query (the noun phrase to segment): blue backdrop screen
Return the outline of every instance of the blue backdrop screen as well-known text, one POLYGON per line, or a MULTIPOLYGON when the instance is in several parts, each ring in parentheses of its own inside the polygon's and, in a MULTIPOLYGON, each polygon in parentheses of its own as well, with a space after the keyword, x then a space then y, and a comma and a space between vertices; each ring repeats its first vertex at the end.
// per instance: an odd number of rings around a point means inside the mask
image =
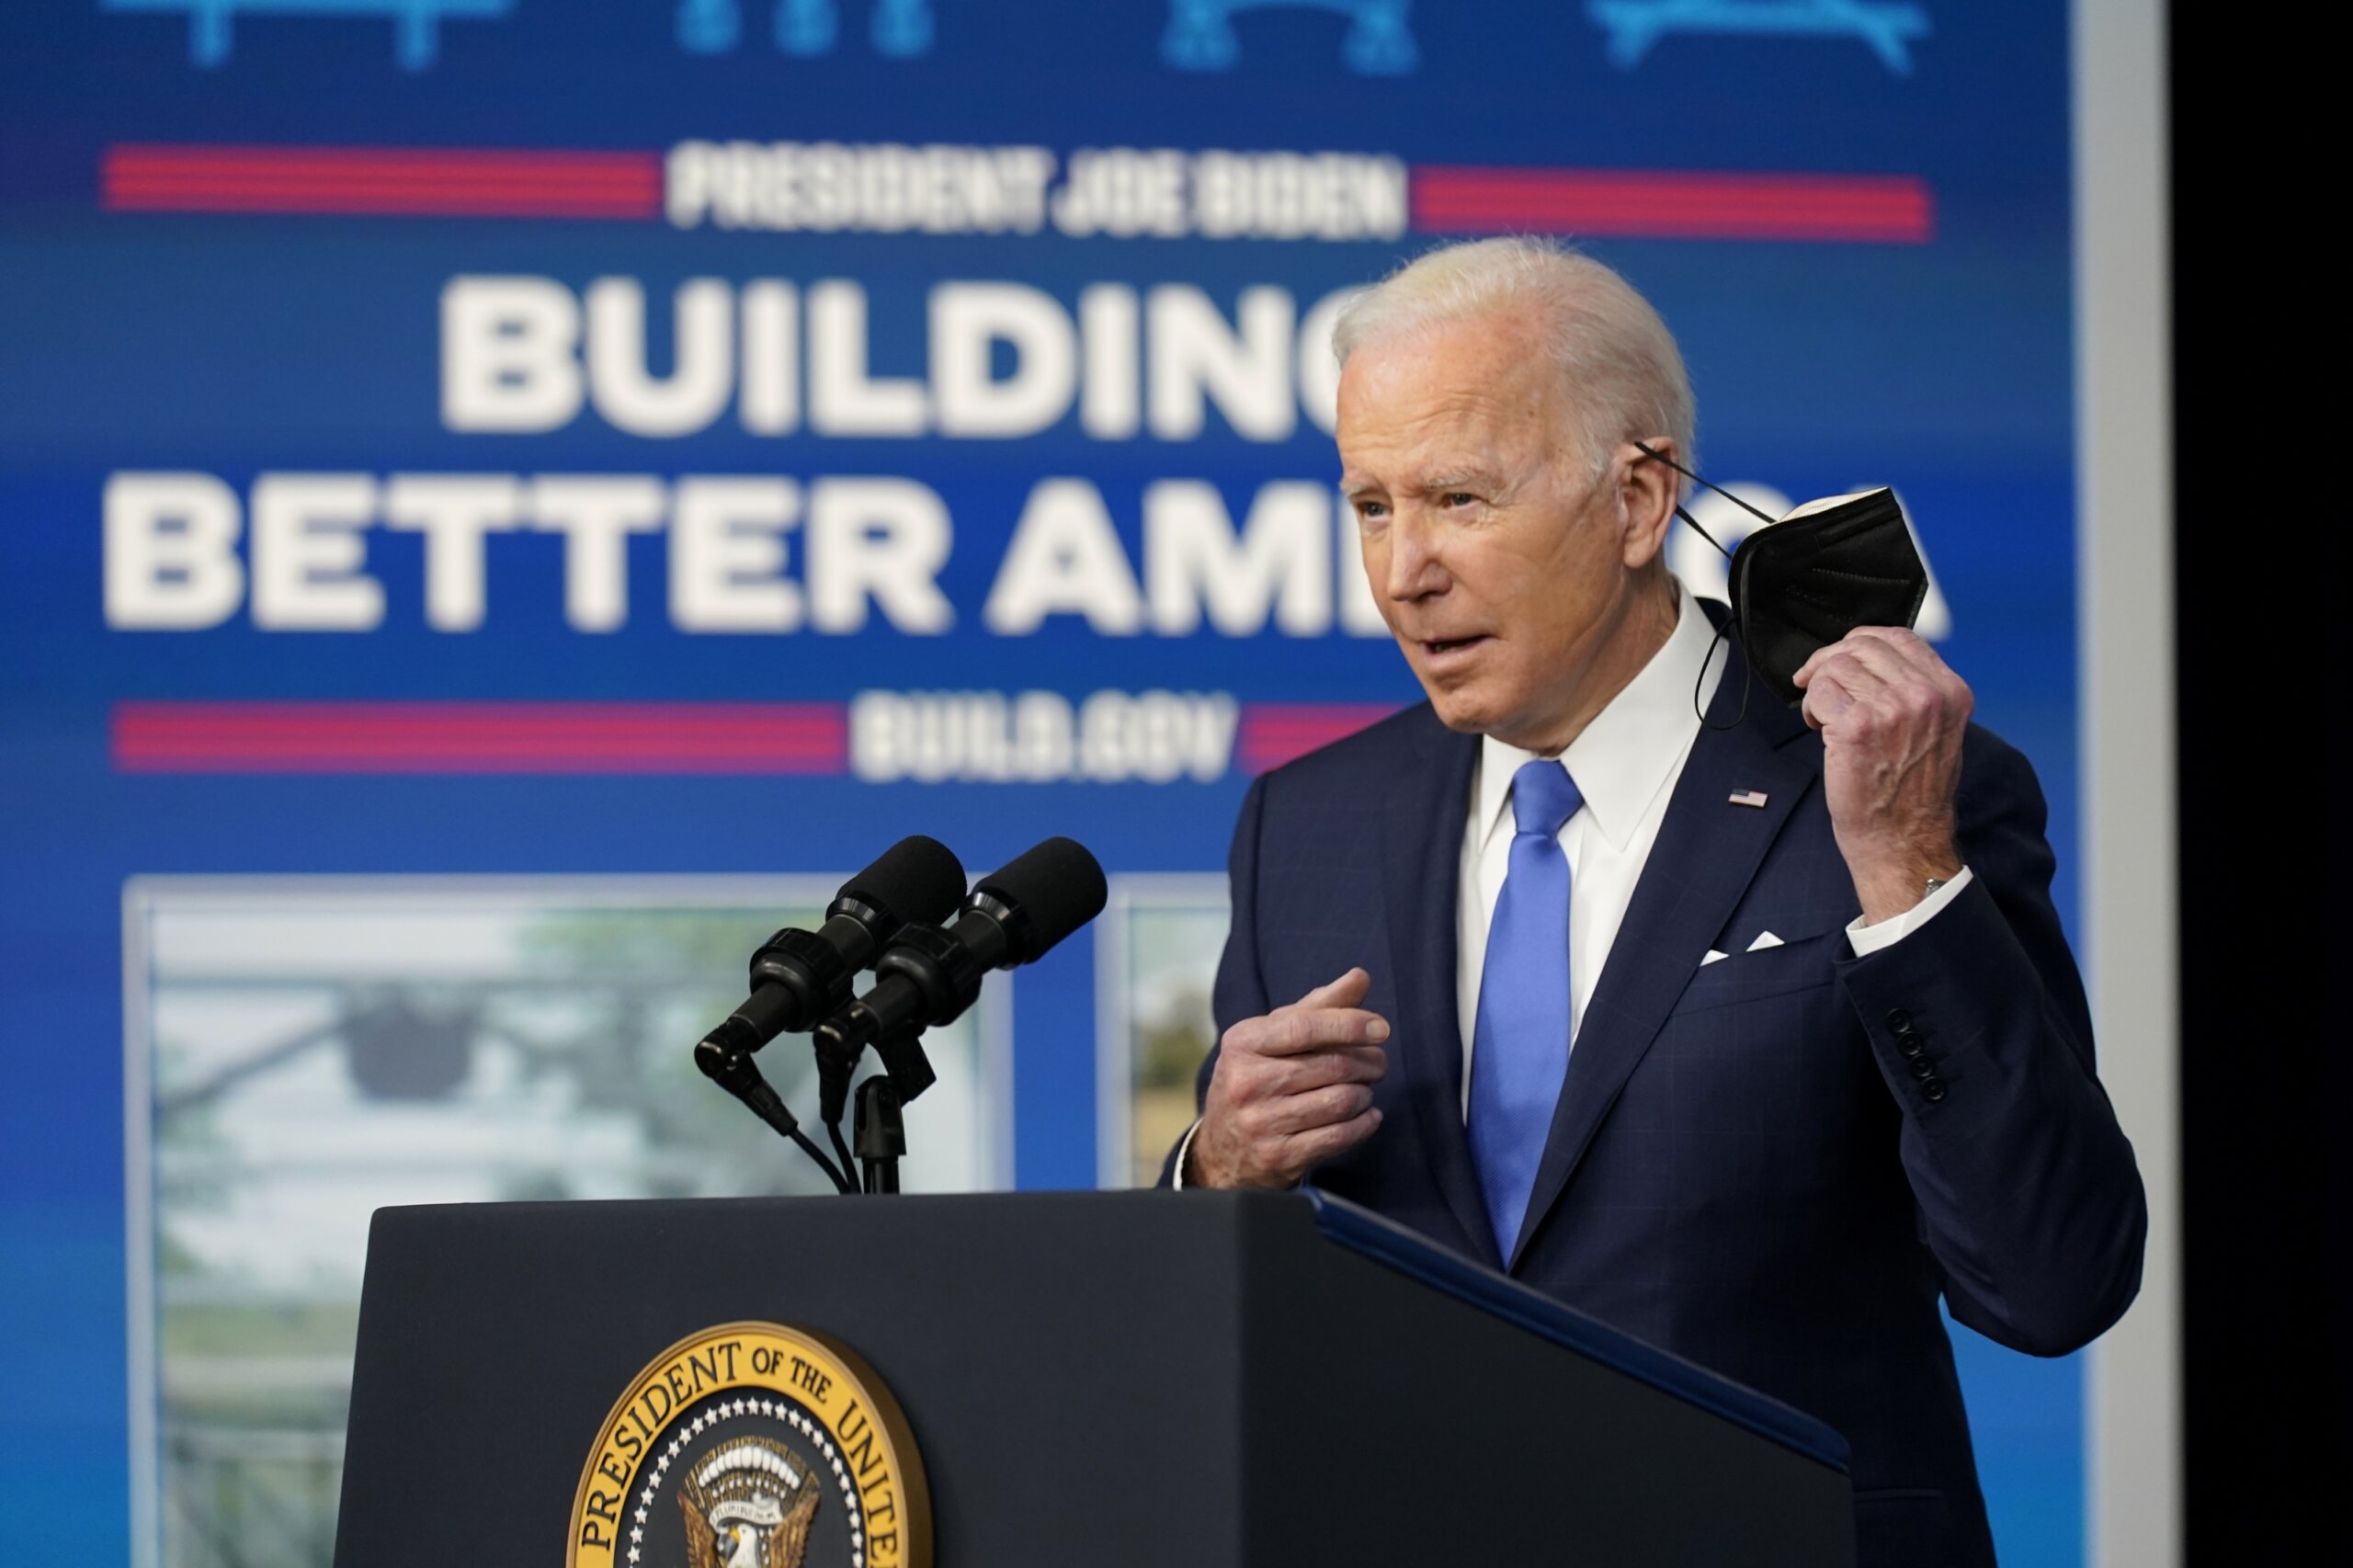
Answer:
MULTIPOLYGON (((1106 935, 1022 972, 972 1034, 958 1184, 1123 1181, 1165 1130, 1170 1053, 1198 1047, 1198 1001, 1231 820, 1251 775, 1418 696, 1369 603, 1336 494, 1327 335, 1336 299, 1439 239, 1506 232, 1567 235, 1628 274, 1677 331, 1697 384, 1705 472, 1758 501, 1896 484, 1937 578, 1924 625, 2042 774, 2072 921, 2075 797, 2068 74, 2063 7, 1862 0, 1596 0, 1546 6, 1396 0, 71 0, 0 20, 0 1511, 29 1558, 324 1564, 317 1531, 223 1530, 199 1494, 234 1484, 284 1513, 298 1483, 236 1471, 272 1432, 332 1473, 332 1358, 346 1299, 247 1239, 305 1234, 303 1171, 369 1192, 350 1148, 299 1153, 325 1113, 257 1110, 336 1029, 345 1076, 313 1087, 377 1108, 492 1093, 485 1066, 369 1077, 363 1022, 466 1015, 543 1090, 591 1080, 541 1073, 559 1004, 481 1002, 552 951, 588 953, 615 908, 701 911, 715 936, 661 926, 687 970, 719 951, 717 992, 776 907, 726 877, 768 876, 797 899, 909 831, 942 836, 978 869, 1052 832, 1095 847, 1120 888, 1106 935), (268 1410, 223 1344, 317 1348, 268 1410)), ((2081 1560, 2079 1369, 2014 1357, 1956 1331, 2004 1561, 2081 1560)), ((632 1100, 622 1187, 568 1166, 562 1191, 770 1189, 754 1164, 678 1177, 632 1100)), ((433 1168, 506 1171, 483 1196, 540 1191, 438 1122, 433 1168)), ((1674 559, 1699 587, 1722 576, 1682 538, 1674 559)), ((404 1165, 386 1198, 441 1192, 404 1165)))

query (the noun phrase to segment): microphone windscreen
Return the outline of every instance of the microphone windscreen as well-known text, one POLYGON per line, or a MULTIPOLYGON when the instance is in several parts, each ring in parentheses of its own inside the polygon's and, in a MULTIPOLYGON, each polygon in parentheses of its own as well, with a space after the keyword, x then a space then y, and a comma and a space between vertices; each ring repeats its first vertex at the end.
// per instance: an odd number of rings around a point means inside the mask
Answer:
POLYGON ((982 880, 974 890, 976 895, 985 894, 1018 914, 1017 939, 1021 949, 1011 961, 1031 962, 1102 912, 1108 898, 1108 886, 1099 862, 1082 846, 1064 836, 1045 840, 982 880))
POLYGON ((912 835, 898 842, 862 871, 843 885, 839 895, 883 912, 896 923, 938 924, 949 918, 965 897, 966 874, 956 856, 941 843, 925 835, 912 835))

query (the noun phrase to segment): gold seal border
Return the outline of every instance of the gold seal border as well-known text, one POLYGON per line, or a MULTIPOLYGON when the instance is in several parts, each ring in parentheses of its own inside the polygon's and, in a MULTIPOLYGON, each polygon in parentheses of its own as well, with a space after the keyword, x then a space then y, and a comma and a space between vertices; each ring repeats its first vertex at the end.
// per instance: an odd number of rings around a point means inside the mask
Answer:
MULTIPOLYGON (((699 1330, 678 1340, 644 1365, 609 1411, 585 1460, 568 1519, 564 1568, 594 1568, 594 1560, 581 1557, 581 1542, 589 1498, 600 1481, 610 1482, 597 1468, 629 1411, 655 1381, 657 1374, 699 1348, 733 1337, 761 1335, 793 1343, 811 1352, 813 1363, 843 1383, 872 1417, 886 1473, 894 1479, 904 1522, 904 1547, 894 1568, 932 1568, 933 1542, 927 1477, 912 1430, 888 1386, 864 1358, 844 1342, 821 1331, 759 1320, 740 1320, 699 1330)), ((786 1394, 824 1419, 804 1390, 796 1388, 785 1377, 750 1374, 715 1384, 712 1388, 754 1387, 786 1394)), ((625 1562, 618 1542, 602 1562, 616 1566, 625 1562)), ((848 1447, 832 1422, 825 1420, 826 1431, 838 1447, 848 1447)), ((870 1535, 867 1562, 873 1568, 870 1535)))

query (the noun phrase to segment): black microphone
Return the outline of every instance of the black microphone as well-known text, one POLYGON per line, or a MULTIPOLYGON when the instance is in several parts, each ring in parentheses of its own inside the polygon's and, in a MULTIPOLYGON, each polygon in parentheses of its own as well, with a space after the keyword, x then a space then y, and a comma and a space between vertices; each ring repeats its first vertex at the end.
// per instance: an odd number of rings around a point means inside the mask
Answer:
POLYGON ((915 1039, 922 1029, 953 1021, 976 1000, 985 972, 1033 961, 1101 912, 1108 896, 1104 873, 1091 852, 1067 837, 1047 839, 979 881, 952 927, 911 923, 904 926, 876 961, 877 983, 863 996, 835 1012, 815 1032, 824 1119, 837 1123, 846 1105, 850 1074, 868 1046, 876 1046, 904 1098, 911 1100, 934 1080, 915 1039))
POLYGON ((707 1035, 702 1044, 725 1056, 749 1055, 782 1033, 804 1030, 848 1003, 856 977, 910 921, 929 926, 952 913, 964 895, 965 871, 952 852, 934 839, 915 835, 903 839, 842 887, 819 931, 783 928, 754 954, 750 966, 750 996, 733 1015, 707 1035))

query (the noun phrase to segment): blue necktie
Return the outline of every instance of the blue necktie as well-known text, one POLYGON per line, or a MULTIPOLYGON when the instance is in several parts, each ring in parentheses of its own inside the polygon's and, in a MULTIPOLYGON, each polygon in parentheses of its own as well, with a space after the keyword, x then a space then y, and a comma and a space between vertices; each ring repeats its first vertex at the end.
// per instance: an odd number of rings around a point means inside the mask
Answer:
POLYGON ((1584 802, 1580 792, 1559 760, 1536 760, 1520 767, 1513 778, 1512 802, 1517 830, 1490 929, 1476 1012, 1467 1133, 1501 1255, 1508 1262, 1518 1235, 1568 1065, 1571 1022, 1569 952, 1570 869, 1558 842, 1559 830, 1584 802))

